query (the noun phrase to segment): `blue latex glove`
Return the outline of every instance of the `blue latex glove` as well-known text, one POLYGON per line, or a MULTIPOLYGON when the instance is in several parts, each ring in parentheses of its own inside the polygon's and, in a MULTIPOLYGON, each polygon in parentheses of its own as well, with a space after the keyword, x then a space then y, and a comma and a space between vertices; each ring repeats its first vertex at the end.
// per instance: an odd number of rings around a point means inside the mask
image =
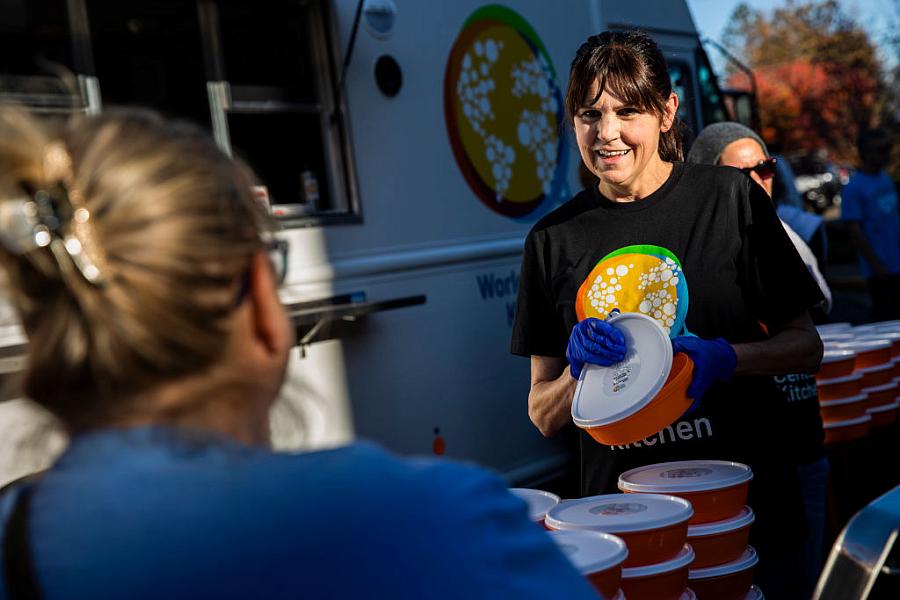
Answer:
POLYGON ((627 350, 623 334, 612 325, 603 320, 595 318, 587 318, 577 324, 573 329, 567 346, 566 357, 570 365, 570 372, 573 378, 579 379, 582 369, 586 363, 602 366, 608 366, 623 361, 627 350))
POLYGON ((687 396, 695 400, 685 414, 689 414, 695 410, 709 387, 719 381, 724 381, 731 378, 736 368, 736 354, 732 346, 722 338, 706 340, 693 336, 680 336, 672 339, 672 346, 675 353, 681 352, 687 354, 692 360, 694 364, 692 381, 687 391, 687 396))

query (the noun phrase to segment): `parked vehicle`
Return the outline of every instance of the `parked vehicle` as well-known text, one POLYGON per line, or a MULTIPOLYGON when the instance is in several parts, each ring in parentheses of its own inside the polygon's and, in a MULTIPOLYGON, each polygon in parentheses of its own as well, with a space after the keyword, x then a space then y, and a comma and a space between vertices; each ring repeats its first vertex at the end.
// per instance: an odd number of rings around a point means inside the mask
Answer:
POLYGON ((822 213, 831 207, 840 205, 840 193, 843 185, 847 180, 847 171, 827 159, 823 153, 792 155, 787 157, 793 170, 796 174, 795 185, 807 204, 817 213, 822 213))
MULTIPOLYGON (((527 418, 529 362, 509 354, 522 244, 530 225, 577 190, 578 153, 564 120, 563 89, 573 52, 588 35, 606 29, 645 28, 665 51, 681 101, 679 113, 693 131, 725 116, 723 102, 686 3, 644 1, 570 0, 562 5, 541 0, 520 0, 511 8, 473 0, 398 3, 391 0, 288 0, 168 2, 141 0, 0 0, 1 73, 11 50, 23 42, 76 74, 77 85, 65 97, 0 89, 0 94, 49 112, 98 111, 111 104, 143 104, 207 127, 224 150, 245 157, 266 184, 258 193, 285 227, 281 237, 289 242, 289 271, 282 294, 298 327, 298 346, 273 426, 276 446, 317 448, 364 436, 405 454, 441 453, 493 467, 515 483, 529 483, 553 473, 569 461, 566 443, 544 439, 527 418)), ((45 74, 37 66, 28 74, 17 64, 17 74, 36 78, 45 74)))

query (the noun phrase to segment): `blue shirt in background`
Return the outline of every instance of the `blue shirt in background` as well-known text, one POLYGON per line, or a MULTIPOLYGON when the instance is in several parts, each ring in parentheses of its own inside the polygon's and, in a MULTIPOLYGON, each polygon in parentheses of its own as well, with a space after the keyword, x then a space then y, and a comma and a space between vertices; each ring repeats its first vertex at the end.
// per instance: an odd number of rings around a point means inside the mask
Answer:
MULTIPOLYGON (((38 583, 45 600, 69 598, 432 598, 597 598, 594 592, 537 524, 528 521, 525 504, 507 492, 504 481, 481 470, 447 462, 399 460, 370 445, 358 444, 334 450, 302 454, 278 454, 209 435, 153 427, 102 431, 75 437, 70 448, 33 488, 28 534, 38 583)), ((2 500, 0 516, 5 524, 16 494, 8 492, 2 500)), ((0 600, 7 597, 6 586, 0 584, 0 600)))
MULTIPOLYGON (((895 185, 889 176, 883 171, 875 175, 857 171, 842 190, 842 220, 847 221, 857 221, 875 253, 892 275, 900 272, 900 213, 898 213, 898 200, 895 185)), ((860 260, 862 274, 867 278, 873 276, 873 269, 861 255, 860 260)))

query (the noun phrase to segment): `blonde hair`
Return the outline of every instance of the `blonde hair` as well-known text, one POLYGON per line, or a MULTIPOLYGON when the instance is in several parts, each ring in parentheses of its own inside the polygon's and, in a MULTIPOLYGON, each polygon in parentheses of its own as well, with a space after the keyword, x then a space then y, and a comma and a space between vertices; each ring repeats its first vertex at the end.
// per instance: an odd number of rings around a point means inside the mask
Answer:
POLYGON ((89 241, 81 228, 79 240, 99 268, 100 280, 91 282, 73 258, 52 250, 52 245, 18 252, 8 244, 0 245, 0 263, 7 271, 13 299, 29 339, 30 351, 23 386, 25 394, 59 416, 72 429, 89 427, 133 410, 129 400, 161 383, 209 368, 222 353, 227 335, 226 321, 236 306, 253 254, 263 246, 262 238, 272 227, 271 221, 252 196, 253 175, 245 166, 223 154, 206 133, 186 123, 170 122, 149 111, 119 110, 54 126, 15 107, 0 107, 0 203, 51 191, 72 201, 61 219, 61 235, 79 234, 70 210, 82 205, 89 213, 89 241), (68 152, 67 176, 47 165, 48 148, 61 148, 68 152))

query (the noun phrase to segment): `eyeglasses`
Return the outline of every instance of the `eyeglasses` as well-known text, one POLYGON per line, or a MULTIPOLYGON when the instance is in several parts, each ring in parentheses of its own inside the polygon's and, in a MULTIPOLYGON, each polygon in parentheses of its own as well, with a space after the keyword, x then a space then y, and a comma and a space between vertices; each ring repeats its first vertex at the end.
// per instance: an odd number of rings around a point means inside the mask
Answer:
MULTIPOLYGON (((268 254, 274 277, 276 284, 280 285, 285 281, 287 273, 289 244, 287 241, 278 239, 270 239, 265 241, 263 246, 268 254)), ((250 269, 248 268, 244 273, 241 282, 235 301, 235 307, 240 306, 245 299, 249 291, 250 283, 250 269)))
POLYGON ((754 172, 762 179, 766 180, 771 178, 775 175, 777 159, 775 157, 771 157, 760 161, 757 165, 750 167, 745 167, 740 169, 743 173, 749 176, 754 172))

